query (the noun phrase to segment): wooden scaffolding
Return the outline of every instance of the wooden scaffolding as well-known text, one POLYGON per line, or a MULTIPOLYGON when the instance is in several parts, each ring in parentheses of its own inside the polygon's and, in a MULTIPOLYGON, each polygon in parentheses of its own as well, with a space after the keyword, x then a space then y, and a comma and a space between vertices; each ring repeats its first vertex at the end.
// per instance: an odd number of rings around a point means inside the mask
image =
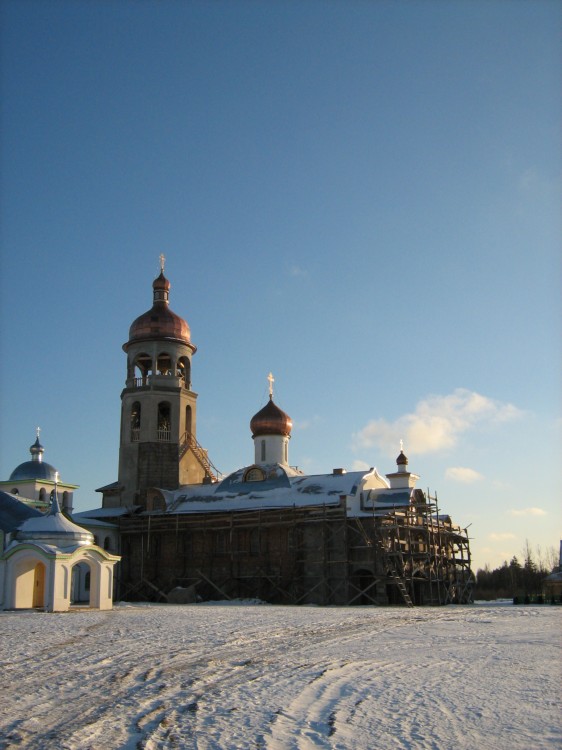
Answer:
POLYGON ((473 576, 470 569, 470 549, 467 531, 452 524, 449 517, 440 514, 436 498, 418 491, 415 503, 406 508, 377 509, 361 516, 348 516, 344 497, 338 504, 251 511, 239 511, 201 514, 155 513, 126 517, 121 520, 122 556, 119 596, 125 599, 167 599, 171 591, 191 587, 199 600, 217 599, 254 598, 282 604, 403 605, 466 603, 472 601, 473 576))

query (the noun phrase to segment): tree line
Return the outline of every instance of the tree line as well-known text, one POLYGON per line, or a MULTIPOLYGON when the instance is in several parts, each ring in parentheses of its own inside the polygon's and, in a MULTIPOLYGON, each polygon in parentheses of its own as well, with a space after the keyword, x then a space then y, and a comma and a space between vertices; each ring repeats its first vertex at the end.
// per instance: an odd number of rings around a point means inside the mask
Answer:
POLYGON ((543 582, 548 575, 559 570, 559 564, 558 553, 554 547, 550 547, 543 551, 538 545, 534 552, 527 540, 525 546, 521 553, 521 559, 514 555, 508 564, 507 560, 498 568, 491 570, 488 565, 477 571, 473 598, 486 600, 502 598, 518 598, 522 600, 528 597, 537 597, 541 595, 543 582))

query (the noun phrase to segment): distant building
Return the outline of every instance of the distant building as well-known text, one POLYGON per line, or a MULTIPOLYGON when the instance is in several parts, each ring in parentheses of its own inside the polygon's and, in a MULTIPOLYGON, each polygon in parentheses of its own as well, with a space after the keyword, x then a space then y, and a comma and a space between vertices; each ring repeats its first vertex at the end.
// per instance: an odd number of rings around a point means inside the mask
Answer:
MULTIPOLYGON (((37 428, 37 437, 30 449, 31 459, 20 464, 13 470, 8 480, 0 481, 0 491, 4 491, 16 496, 23 503, 39 510, 45 511, 50 508, 55 486, 57 471, 52 465, 43 460, 44 449, 39 440, 39 428, 37 428)), ((58 481, 58 489, 60 494, 62 509, 66 514, 71 514, 73 509, 73 495, 78 486, 58 481)))
POLYGON ((257 597, 272 602, 334 604, 415 604, 471 601, 472 578, 468 534, 439 511, 436 500, 415 487, 419 476, 408 471, 408 460, 401 450, 395 471, 384 475, 373 469, 351 473, 339 468, 328 474, 308 476, 290 465, 288 448, 292 425, 291 418, 274 403, 271 377, 269 401, 250 421, 254 450, 254 462, 222 478, 197 440, 196 394, 192 389, 192 357, 196 351, 187 323, 169 309, 170 284, 162 271, 153 284, 153 307, 134 321, 123 348, 128 356, 125 387, 121 395, 121 425, 118 480, 101 488, 103 507, 76 515, 83 522, 100 521, 117 525, 121 538, 120 597, 125 598, 195 599, 257 597))

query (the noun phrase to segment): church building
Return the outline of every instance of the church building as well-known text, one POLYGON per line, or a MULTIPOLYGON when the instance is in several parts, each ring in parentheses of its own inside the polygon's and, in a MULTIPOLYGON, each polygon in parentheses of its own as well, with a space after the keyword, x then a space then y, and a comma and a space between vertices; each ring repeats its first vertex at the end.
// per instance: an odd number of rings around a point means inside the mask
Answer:
POLYGON ((25 609, 38 608, 50 612, 68 611, 73 604, 99 609, 111 609, 113 605, 113 567, 120 560, 119 556, 102 549, 95 544, 93 534, 85 528, 78 526, 62 513, 59 503, 55 475, 55 486, 48 513, 44 513, 21 501, 17 496, 0 491, 0 609, 25 609))
POLYGON ((187 322, 169 309, 170 283, 165 276, 162 258, 160 274, 153 283, 153 306, 131 324, 124 350, 126 354, 126 379, 122 394, 118 480, 100 488, 103 507, 76 515, 83 523, 98 519, 118 525, 122 557, 119 575, 120 598, 168 601, 245 598, 292 604, 438 604, 471 602, 472 579, 468 534, 438 508, 437 500, 416 487, 418 476, 408 470, 408 459, 401 449, 394 471, 384 474, 375 469, 347 472, 339 467, 323 475, 307 475, 289 464, 292 419, 275 403, 271 374, 268 402, 249 420, 254 461, 223 478, 197 440, 197 395, 192 388, 192 359, 196 351, 187 322))
MULTIPOLYGON (((48 511, 50 507, 58 475, 56 469, 50 464, 43 460, 44 448, 39 439, 40 428, 37 428, 37 437, 30 449, 31 459, 20 464, 13 470, 8 480, 0 482, 0 491, 4 491, 16 496, 23 503, 39 510, 48 511)), ((71 514, 73 509, 73 495, 78 486, 63 483, 58 479, 58 489, 61 495, 63 513, 71 514)))
POLYGON ((74 490, 79 486, 61 482, 56 468, 43 460, 44 449, 39 440, 39 427, 36 439, 30 448, 31 460, 19 464, 12 472, 8 480, 0 482, 0 609, 22 609, 37 608, 46 611, 64 611, 77 606, 101 609, 112 608, 114 567, 121 558, 116 554, 119 545, 118 532, 115 525, 93 519, 88 520, 84 527, 76 525, 71 516, 74 490), (62 497, 62 509, 58 499, 62 497))

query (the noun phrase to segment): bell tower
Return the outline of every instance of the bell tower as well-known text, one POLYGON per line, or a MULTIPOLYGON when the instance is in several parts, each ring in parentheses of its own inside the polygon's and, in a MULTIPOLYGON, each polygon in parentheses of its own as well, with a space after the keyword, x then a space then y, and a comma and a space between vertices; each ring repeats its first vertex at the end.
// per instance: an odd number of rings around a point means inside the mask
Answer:
POLYGON ((122 346, 127 355, 127 370, 126 385, 122 393, 118 486, 112 493, 104 494, 104 506, 113 505, 130 506, 135 505, 150 506, 150 489, 175 489, 180 485, 211 481, 214 477, 207 454, 196 441, 196 406, 197 394, 192 390, 191 377, 192 357, 197 347, 191 342, 190 329, 186 321, 174 313, 169 306, 170 283, 164 274, 164 256, 160 256, 160 273, 153 283, 153 307, 131 323, 128 341, 122 346))

